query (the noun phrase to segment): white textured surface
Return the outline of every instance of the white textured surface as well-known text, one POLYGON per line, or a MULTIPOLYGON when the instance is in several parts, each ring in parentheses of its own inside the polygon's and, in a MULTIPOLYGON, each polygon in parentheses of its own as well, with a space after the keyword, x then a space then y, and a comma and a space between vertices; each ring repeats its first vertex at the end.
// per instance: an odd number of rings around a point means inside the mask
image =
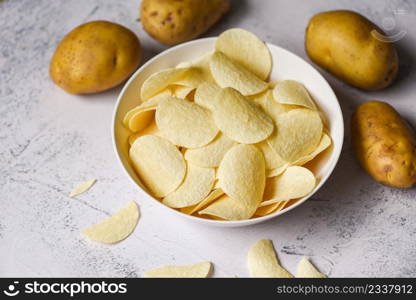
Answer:
POLYGON ((250 227, 229 229, 207 227, 189 222, 170 213, 139 197, 135 186, 126 178, 118 164, 111 143, 111 116, 119 88, 92 96, 70 96, 51 83, 48 74, 48 64, 55 47, 64 34, 80 23, 100 19, 118 22, 132 29, 142 40, 146 59, 166 48, 147 36, 137 22, 139 1, 92 0, 88 1, 27 1, 0 1, 0 258, 0 276, 140 276, 144 270, 167 264, 188 264, 209 259, 215 264, 215 276, 247 276, 246 257, 249 246, 261 237, 273 240, 284 265, 293 273, 300 256, 307 255, 324 272, 332 276, 416 276, 416 221, 414 217, 416 210, 416 190, 396 190, 374 183, 359 167, 352 155, 348 130, 350 115, 354 106, 364 100, 378 99, 390 102, 414 124, 416 111, 415 93, 416 1, 353 1, 349 0, 281 1, 266 0, 234 1, 234 10, 206 35, 213 36, 230 27, 243 27, 256 33, 269 42, 282 46, 305 58, 303 44, 304 30, 310 16, 325 9, 346 8, 357 10, 379 23, 396 9, 404 9, 407 14, 396 17, 399 25, 409 33, 398 44, 401 57, 400 77, 394 86, 382 92, 367 93, 348 87, 323 71, 340 99, 346 122, 346 140, 341 160, 329 181, 312 199, 293 211, 266 223, 250 227), (100 245, 83 239, 78 232, 118 210, 131 200, 140 203, 142 217, 134 234, 124 242, 113 246, 100 245), (67 196, 75 183, 95 177, 99 181, 89 192, 72 199, 67 196))

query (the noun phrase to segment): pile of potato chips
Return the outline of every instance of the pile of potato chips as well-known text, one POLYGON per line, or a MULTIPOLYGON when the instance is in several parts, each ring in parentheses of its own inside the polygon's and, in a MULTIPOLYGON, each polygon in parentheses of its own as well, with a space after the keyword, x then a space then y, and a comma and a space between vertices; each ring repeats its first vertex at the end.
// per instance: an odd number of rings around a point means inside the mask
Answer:
POLYGON ((272 59, 267 45, 252 33, 241 29, 230 29, 220 35, 216 42, 214 51, 193 62, 184 62, 175 67, 152 74, 143 84, 140 92, 141 104, 128 112, 123 120, 124 124, 132 133, 129 139, 131 161, 139 177, 150 193, 166 205, 192 215, 219 220, 242 220, 274 213, 291 205, 314 190, 317 180, 312 172, 303 166, 331 145, 331 139, 326 130, 319 110, 306 89, 301 83, 291 80, 267 83, 272 67, 272 59))

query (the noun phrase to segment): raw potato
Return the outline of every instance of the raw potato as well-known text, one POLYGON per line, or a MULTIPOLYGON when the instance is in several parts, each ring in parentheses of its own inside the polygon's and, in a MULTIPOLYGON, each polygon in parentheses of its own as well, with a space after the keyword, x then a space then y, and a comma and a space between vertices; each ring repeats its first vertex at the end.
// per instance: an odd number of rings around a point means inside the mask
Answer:
POLYGON ((392 43, 383 42, 375 37, 375 32, 384 34, 377 26, 361 15, 351 11, 340 10, 326 12, 315 15, 310 21, 306 31, 305 44, 306 50, 310 58, 316 63, 333 74, 351 85, 367 90, 380 90, 390 85, 394 80, 397 74, 399 64, 397 53, 392 43))
POLYGON ((393 107, 386 103, 378 101, 370 101, 362 104, 356 109, 352 119, 352 141, 356 156, 365 170, 378 182, 394 187, 401 188, 411 188, 416 182, 415 165, 416 167, 416 142, 415 133, 393 107))
POLYGON ((95 21, 81 25, 73 30, 65 36, 58 46, 52 58, 49 71, 52 79, 55 83, 69 93, 76 94, 96 93, 109 89, 118 85, 128 78, 136 69, 139 65, 141 60, 141 49, 139 40, 133 32, 123 26, 113 23, 105 21, 95 21))
POLYGON ((143 0, 140 9, 141 21, 146 32, 160 42, 169 45, 173 45, 193 39, 199 36, 209 29, 214 24, 229 10, 230 4, 230 0, 184 0, 180 1, 164 0, 143 0))

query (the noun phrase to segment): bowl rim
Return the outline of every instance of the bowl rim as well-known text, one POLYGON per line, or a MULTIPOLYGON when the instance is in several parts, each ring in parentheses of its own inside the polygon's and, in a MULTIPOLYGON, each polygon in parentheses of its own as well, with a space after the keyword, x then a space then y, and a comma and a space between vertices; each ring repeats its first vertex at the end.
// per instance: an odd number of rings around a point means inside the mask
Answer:
POLYGON ((232 227, 252 225, 266 221, 284 214, 294 209, 304 203, 316 193, 326 182, 332 174, 339 160, 343 148, 345 129, 343 115, 338 98, 331 86, 322 74, 310 63, 296 54, 284 48, 271 43, 265 42, 268 47, 274 47, 295 57, 311 67, 314 73, 323 80, 323 82, 336 100, 335 104, 337 113, 340 117, 340 145, 337 152, 330 155, 335 155, 332 160, 324 177, 318 184, 314 191, 301 200, 286 208, 275 213, 264 216, 243 220, 213 220, 189 215, 167 206, 150 195, 131 177, 124 165, 119 152, 116 140, 116 119, 120 104, 126 91, 139 74, 152 63, 168 53, 176 51, 181 48, 190 46, 190 45, 218 39, 215 37, 208 37, 193 40, 174 46, 163 51, 151 58, 135 71, 125 83, 117 98, 113 111, 111 122, 112 134, 112 145, 118 161, 124 172, 133 184, 139 188, 140 192, 165 209, 189 220, 213 226, 222 227, 232 227))

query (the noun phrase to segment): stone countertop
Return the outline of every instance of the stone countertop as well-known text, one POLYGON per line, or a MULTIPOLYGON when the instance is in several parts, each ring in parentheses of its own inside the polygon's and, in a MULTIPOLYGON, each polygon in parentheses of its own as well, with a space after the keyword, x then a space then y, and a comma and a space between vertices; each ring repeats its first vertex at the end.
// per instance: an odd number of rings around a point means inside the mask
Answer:
POLYGON ((168 264, 186 264, 207 260, 215 264, 215 277, 234 276, 247 277, 246 257, 249 246, 262 237, 272 239, 283 265, 294 273, 300 256, 307 255, 324 272, 331 276, 393 276, 408 277, 416 275, 416 219, 416 189, 400 190, 383 186, 373 181, 360 168, 352 154, 348 127, 351 113, 356 104, 372 99, 384 100, 394 105, 411 123, 416 124, 415 79, 416 1, 374 1, 328 0, 234 1, 233 11, 204 36, 214 36, 231 27, 242 27, 254 32, 267 41, 281 46, 308 60, 303 47, 305 27, 310 17, 317 12, 343 8, 356 10, 382 25, 395 19, 397 30, 407 31, 405 37, 397 43, 401 60, 400 76, 396 83, 385 91, 368 93, 349 87, 321 70, 332 86, 340 100, 346 124, 345 145, 339 162, 331 178, 313 198, 290 212, 265 223, 243 228, 217 228, 196 224, 162 209, 142 197, 120 168, 112 147, 111 134, 111 120, 116 98, 121 88, 90 96, 69 95, 52 83, 48 75, 49 60, 58 42, 75 26, 91 20, 104 19, 120 23, 133 30, 139 37, 144 48, 144 59, 148 59, 167 48, 148 37, 137 20, 139 1, 89 0, 58 1, 2 0, 0 4, 0 139, 0 276, 97 276, 138 277, 145 270, 168 264), (142 217, 133 235, 122 243, 110 246, 93 243, 80 236, 81 230, 117 211, 132 199, 140 205, 142 217), (97 177, 98 182, 89 192, 70 199, 67 194, 77 182, 97 177))

